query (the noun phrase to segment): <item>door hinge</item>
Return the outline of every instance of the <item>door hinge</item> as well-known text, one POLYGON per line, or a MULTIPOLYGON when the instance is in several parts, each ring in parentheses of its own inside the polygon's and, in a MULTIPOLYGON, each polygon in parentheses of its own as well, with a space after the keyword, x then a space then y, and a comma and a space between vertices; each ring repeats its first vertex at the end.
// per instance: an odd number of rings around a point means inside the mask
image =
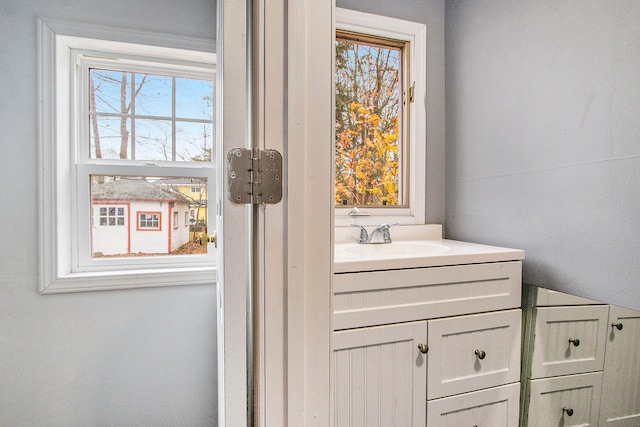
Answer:
POLYGON ((276 150, 247 149, 235 148, 230 151, 227 156, 228 197, 231 202, 239 204, 274 204, 280 202, 282 198, 282 155, 276 150))
POLYGON ((414 102, 415 88, 415 83, 414 81, 409 89, 409 102, 414 102))

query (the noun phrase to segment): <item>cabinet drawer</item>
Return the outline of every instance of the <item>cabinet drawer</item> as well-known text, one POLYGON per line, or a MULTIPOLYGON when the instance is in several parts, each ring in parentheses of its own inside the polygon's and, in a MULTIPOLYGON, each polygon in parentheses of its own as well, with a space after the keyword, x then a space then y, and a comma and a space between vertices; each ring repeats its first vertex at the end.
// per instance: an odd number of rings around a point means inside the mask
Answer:
POLYGON ((602 380, 602 372, 590 373, 533 380, 529 380, 530 402, 528 413, 528 427, 571 426, 598 426, 598 422, 602 380))
POLYGON ((334 274, 334 310, 333 321, 335 330, 427 319, 521 307, 521 283, 522 267, 520 261, 494 263, 384 271, 334 274))
POLYGON ((499 387, 433 400, 427 402, 427 426, 433 427, 486 426, 497 427, 518 427, 518 414, 520 387, 519 382, 499 387))
POLYGON ((535 309, 535 337, 530 378, 537 378, 598 371, 603 369, 608 312, 608 306, 547 307, 535 309))
POLYGON ((433 320, 428 322, 428 330, 429 348, 427 369, 428 373, 427 386, 427 398, 432 399, 515 382, 519 381, 520 373, 521 323, 521 309, 433 320))

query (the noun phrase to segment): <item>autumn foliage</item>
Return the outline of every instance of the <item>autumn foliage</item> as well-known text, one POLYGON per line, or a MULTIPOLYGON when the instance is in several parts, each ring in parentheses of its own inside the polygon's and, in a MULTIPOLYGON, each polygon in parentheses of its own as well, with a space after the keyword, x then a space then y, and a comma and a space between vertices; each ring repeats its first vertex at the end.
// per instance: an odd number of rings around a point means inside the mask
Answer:
POLYGON ((400 102, 399 89, 399 50, 347 40, 336 42, 336 92, 335 159, 336 163, 335 176, 335 205, 359 206, 376 205, 399 205, 399 106, 400 102))

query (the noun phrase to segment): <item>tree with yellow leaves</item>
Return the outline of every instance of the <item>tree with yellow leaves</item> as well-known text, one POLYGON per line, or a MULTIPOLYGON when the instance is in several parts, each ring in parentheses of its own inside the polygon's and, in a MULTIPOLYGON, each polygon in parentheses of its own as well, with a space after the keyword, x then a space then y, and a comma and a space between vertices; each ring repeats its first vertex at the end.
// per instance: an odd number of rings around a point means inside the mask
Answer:
POLYGON ((335 178, 335 205, 360 206, 399 205, 399 122, 401 97, 400 92, 400 52, 398 48, 353 40, 348 38, 338 38, 336 45, 336 67, 335 178))

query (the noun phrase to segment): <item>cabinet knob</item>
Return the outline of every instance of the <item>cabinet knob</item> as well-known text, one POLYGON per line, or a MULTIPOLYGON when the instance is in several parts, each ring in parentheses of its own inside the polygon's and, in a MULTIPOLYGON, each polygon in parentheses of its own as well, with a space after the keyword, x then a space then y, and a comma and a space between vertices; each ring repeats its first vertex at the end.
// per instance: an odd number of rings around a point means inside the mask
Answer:
POLYGON ((427 344, 420 343, 419 345, 418 343, 418 347, 419 351, 423 354, 426 354, 429 350, 429 348, 427 344))
POLYGON ((565 413, 569 416, 572 416, 574 412, 574 410, 572 408, 564 407, 563 408, 563 413, 565 413))
POLYGON ((619 331, 623 329, 623 324, 619 322, 620 323, 612 323, 612 328, 614 327, 619 330, 619 331))
POLYGON ((485 358, 486 356, 486 352, 481 350, 475 350, 475 355, 481 360, 485 358))
POLYGON ((569 341, 569 343, 573 343, 573 345, 577 347, 578 346, 580 345, 580 341, 579 339, 575 339, 571 338, 567 341, 569 341))

